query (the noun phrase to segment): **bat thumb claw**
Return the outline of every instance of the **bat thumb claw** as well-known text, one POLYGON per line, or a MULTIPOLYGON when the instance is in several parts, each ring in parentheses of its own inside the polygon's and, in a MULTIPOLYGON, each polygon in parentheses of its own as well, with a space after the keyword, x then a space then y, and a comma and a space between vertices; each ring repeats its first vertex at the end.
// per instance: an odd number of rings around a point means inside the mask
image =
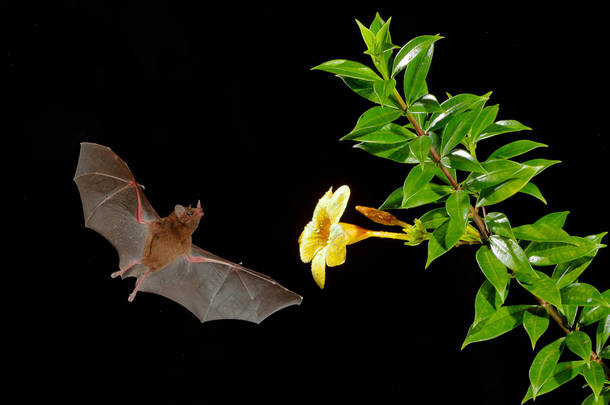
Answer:
POLYGON ((134 300, 136 293, 131 293, 128 298, 128 301, 131 302, 134 300))

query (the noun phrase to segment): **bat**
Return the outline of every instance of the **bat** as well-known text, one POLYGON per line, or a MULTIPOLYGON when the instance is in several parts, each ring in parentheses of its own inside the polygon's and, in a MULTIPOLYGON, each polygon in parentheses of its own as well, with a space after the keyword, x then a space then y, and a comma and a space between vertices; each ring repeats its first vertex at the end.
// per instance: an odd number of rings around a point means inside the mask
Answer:
POLYGON ((302 297, 280 285, 270 277, 224 259, 206 251, 192 244, 192 234, 196 230, 203 215, 200 201, 195 208, 176 205, 172 213, 162 218, 155 211, 143 193, 142 187, 135 179, 126 163, 108 147, 93 143, 81 143, 79 159, 74 179, 81 197, 86 227, 95 230, 107 239, 119 253, 119 270, 112 273, 111 277, 136 277, 136 285, 128 300, 132 302, 138 291, 153 293, 163 296, 180 304, 197 316, 201 322, 219 319, 240 319, 258 323, 276 311, 288 306, 301 304, 302 297))

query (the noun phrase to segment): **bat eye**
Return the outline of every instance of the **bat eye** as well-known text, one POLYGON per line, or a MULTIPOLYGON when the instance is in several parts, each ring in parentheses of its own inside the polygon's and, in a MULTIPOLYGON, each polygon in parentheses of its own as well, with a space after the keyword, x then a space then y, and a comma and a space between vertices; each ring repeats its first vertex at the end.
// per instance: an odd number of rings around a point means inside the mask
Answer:
POLYGON ((189 216, 192 216, 192 211, 190 211, 186 214, 189 216))

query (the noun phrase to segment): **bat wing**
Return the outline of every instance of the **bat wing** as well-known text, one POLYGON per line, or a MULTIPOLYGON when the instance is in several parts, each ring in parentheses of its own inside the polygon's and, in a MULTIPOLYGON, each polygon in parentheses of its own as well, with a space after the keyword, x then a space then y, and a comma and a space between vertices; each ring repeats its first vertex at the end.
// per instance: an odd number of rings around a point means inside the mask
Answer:
POLYGON ((136 181, 126 163, 121 159, 108 147, 92 143, 81 143, 79 159, 74 179, 80 192, 85 220, 85 226, 96 231, 105 237, 117 250, 119 254, 121 268, 127 266, 141 258, 148 231, 147 222, 153 221, 159 218, 142 191, 141 187, 136 181))
POLYGON ((161 295, 181 304, 197 316, 201 322, 219 319, 240 319, 258 323, 273 313, 287 306, 301 304, 302 297, 285 288, 269 277, 223 259, 193 245, 190 252, 191 261, 182 256, 165 268, 148 276, 142 284, 140 290, 161 295), (215 261, 196 261, 210 259, 215 261))

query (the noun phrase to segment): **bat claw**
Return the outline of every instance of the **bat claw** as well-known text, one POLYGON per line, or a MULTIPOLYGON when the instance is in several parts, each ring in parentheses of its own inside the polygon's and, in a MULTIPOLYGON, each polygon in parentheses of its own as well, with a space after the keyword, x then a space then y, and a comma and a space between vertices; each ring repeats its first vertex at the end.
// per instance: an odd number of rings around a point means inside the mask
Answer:
POLYGON ((119 271, 114 272, 111 274, 111 278, 113 278, 113 279, 117 277, 121 274, 121 273, 120 269, 119 271))

